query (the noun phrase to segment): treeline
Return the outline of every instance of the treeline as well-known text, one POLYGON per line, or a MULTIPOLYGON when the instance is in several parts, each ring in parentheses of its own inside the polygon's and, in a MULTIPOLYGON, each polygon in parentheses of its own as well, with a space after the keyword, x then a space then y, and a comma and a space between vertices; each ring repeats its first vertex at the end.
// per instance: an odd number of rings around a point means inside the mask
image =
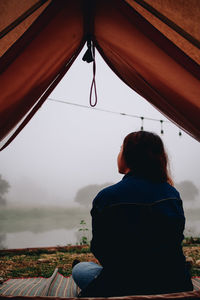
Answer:
POLYGON ((10 185, 7 180, 4 179, 0 173, 0 205, 5 205, 6 203, 6 195, 8 192, 10 188, 10 185))
MULTIPOLYGON (((108 186, 114 184, 112 183, 105 183, 100 185, 96 184, 93 184, 85 186, 82 188, 80 188, 76 194, 74 201, 85 207, 91 207, 92 203, 93 200, 98 193, 99 191, 108 186)), ((175 186, 180 193, 181 197, 183 201, 192 202, 197 200, 199 195, 199 191, 198 189, 192 181, 186 180, 175 184, 175 186)))

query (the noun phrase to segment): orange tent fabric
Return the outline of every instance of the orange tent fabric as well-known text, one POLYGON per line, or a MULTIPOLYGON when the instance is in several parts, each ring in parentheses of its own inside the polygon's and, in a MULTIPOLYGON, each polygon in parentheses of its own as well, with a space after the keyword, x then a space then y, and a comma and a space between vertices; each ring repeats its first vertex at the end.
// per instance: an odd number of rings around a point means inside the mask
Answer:
MULTIPOLYGON (((118 76, 133 89, 145 98, 175 123, 195 138, 200 140, 200 102, 199 98, 200 90, 200 33, 198 21, 200 17, 200 2, 196 0, 180 0, 176 1, 164 0, 98 0, 94 1, 90 0, 56 0, 52 1, 39 1, 45 3, 0 40, 0 48, 2 55, 0 62, 0 84, 1 88, 0 101, 0 140, 2 140, 16 127, 20 131, 45 100, 67 71, 79 53, 87 39, 90 38, 107 63, 118 76)), ((7 5, 8 1, 0 0, 0 9, 5 15, 0 26, 1 31, 28 8, 25 0, 16 1, 10 0, 11 5, 7 5), (16 2, 19 7, 14 9, 16 2)), ((31 5, 38 2, 31 0, 31 5)))
POLYGON ((121 1, 115 1, 115 6, 110 2, 100 1, 96 9, 95 22, 95 36, 97 43, 97 47, 104 58, 111 67, 128 85, 145 98, 172 120, 189 132, 194 136, 199 137, 200 116, 199 112, 200 104, 199 98, 200 86, 200 70, 193 61, 189 60, 187 56, 168 40, 164 36, 133 10, 121 1), (109 16, 112 11, 112 17, 109 16))

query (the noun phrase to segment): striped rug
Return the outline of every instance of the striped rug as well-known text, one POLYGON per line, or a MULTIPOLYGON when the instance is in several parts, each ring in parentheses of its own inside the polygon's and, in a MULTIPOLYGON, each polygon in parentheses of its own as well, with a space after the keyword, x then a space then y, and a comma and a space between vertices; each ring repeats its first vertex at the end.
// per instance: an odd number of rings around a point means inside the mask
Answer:
POLYGON ((200 290, 200 277, 193 277, 192 279, 194 290, 200 290))
MULTIPOLYGON (((7 296, 46 296, 63 297, 68 298, 77 297, 80 290, 74 282, 71 276, 69 277, 65 277, 58 273, 58 269, 56 269, 50 278, 37 278, 15 279, 10 279, 3 283, 0 287, 0 297, 7 296)), ((200 277, 196 277, 192 279, 194 287, 194 290, 200 290, 200 277)))
POLYGON ((79 289, 73 280, 71 276, 69 277, 65 277, 58 273, 58 269, 56 269, 50 278, 38 278, 10 279, 3 283, 0 287, 0 296, 47 296, 68 297, 76 297, 80 291, 79 289))

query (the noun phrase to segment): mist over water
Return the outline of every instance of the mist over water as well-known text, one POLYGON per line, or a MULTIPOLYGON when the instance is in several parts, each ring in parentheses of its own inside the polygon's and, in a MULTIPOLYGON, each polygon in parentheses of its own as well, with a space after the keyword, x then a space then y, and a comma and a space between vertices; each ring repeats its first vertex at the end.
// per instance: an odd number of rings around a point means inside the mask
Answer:
MULTIPOLYGON (((90 209, 82 206, 74 205, 74 207, 70 206, 63 206, 58 207, 54 206, 39 206, 35 207, 20 205, 15 206, 11 205, 5 207, 0 210, 0 249, 9 248, 7 249, 17 248, 44 247, 53 246, 62 246, 79 244, 81 240, 81 232, 78 230, 81 228, 80 221, 84 220, 88 229, 87 236, 89 241, 91 237, 91 224, 90 209)), ((185 208, 186 220, 185 236, 200 236, 200 208, 185 208)))
POLYGON ((40 206, 35 207, 18 205, 19 206, 11 206, 2 208, 0 212, 0 226, 1 230, 0 235, 0 248, 19 248, 51 246, 59 246, 71 244, 75 245, 80 242, 81 237, 79 229, 81 228, 80 221, 84 220, 89 228, 91 228, 89 209, 78 207, 70 207, 40 206))
MULTIPOLYGON (((9 248, 7 249, 18 248, 45 247, 73 245, 80 244, 82 236, 86 236, 89 243, 91 236, 91 221, 90 210, 92 205, 92 201, 97 193, 103 188, 113 183, 111 181, 103 184, 90 184, 78 189, 73 200, 64 202, 57 200, 56 203, 49 198, 41 189, 36 189, 35 186, 27 186, 19 192, 18 197, 21 196, 21 199, 28 200, 19 202, 7 201, 6 205, 1 205, 0 214, 0 249, 9 248), (87 231, 79 231, 82 228, 81 221, 84 221, 87 231), (31 188, 35 189, 35 193, 30 193, 31 188), (43 197, 41 203, 37 201, 43 197)), ((186 218, 185 236, 189 237, 191 236, 196 237, 200 237, 200 206, 199 191, 195 184, 190 181, 182 181, 175 185, 179 191, 182 199, 186 218)))
MULTIPOLYGON (((15 190, 15 199, 21 199, 21 202, 11 200, 0 206, 0 249, 6 248, 10 249, 15 248, 20 248, 43 247, 73 245, 80 244, 82 236, 86 236, 89 243, 91 236, 91 221, 90 210, 92 205, 92 201, 98 192, 105 187, 114 183, 108 182, 102 184, 89 184, 78 189, 74 198, 70 201, 63 202, 58 198, 54 198, 53 202, 44 190, 27 184, 27 179, 24 184, 15 190), (87 231, 81 231, 82 226, 80 221, 84 221, 87 231)), ((179 182, 175 185, 179 192, 182 199, 186 218, 185 236, 189 237, 191 236, 196 237, 200 237, 200 207, 199 190, 193 182, 188 180, 179 182)))
POLYGON ((39 232, 35 233, 30 231, 26 231, 11 233, 7 233, 4 242, 5 247, 9 249, 26 248, 44 247, 48 247, 72 245, 76 245, 78 242, 77 235, 76 237, 77 228, 71 229, 67 229, 69 230, 62 228, 64 229, 59 229, 51 230, 43 232, 39 232))

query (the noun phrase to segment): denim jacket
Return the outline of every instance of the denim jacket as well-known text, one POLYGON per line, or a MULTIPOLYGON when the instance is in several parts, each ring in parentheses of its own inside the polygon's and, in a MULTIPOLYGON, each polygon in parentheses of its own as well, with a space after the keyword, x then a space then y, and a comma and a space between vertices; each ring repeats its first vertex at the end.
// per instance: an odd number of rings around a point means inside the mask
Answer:
POLYGON ((178 192, 174 187, 165 182, 161 183, 154 183, 144 179, 135 177, 133 174, 129 173, 125 175, 121 181, 100 191, 93 201, 93 206, 91 211, 92 221, 92 230, 91 251, 99 261, 103 267, 101 274, 82 292, 81 296, 117 296, 143 294, 152 294, 188 291, 193 289, 190 276, 186 266, 181 244, 184 237, 183 233, 185 224, 185 219, 182 205, 182 201, 178 192))

